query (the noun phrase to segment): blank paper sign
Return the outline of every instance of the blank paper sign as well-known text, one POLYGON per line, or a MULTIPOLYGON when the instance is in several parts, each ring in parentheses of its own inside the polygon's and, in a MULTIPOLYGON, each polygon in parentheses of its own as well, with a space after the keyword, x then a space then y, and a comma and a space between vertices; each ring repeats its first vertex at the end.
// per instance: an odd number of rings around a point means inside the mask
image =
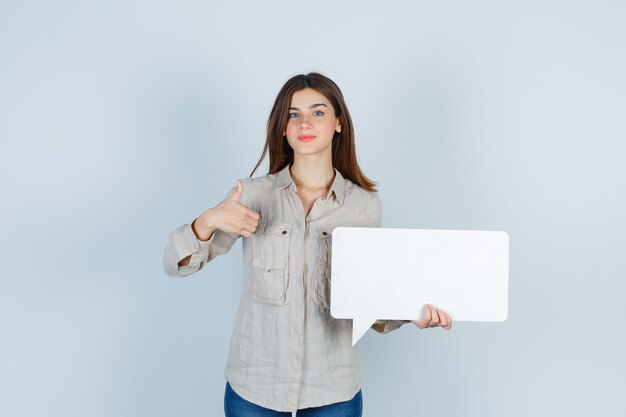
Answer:
POLYGON ((339 227, 333 230, 331 273, 331 316, 340 319, 353 319, 353 346, 377 319, 404 320, 414 320, 422 317, 424 304, 429 303, 449 313, 453 321, 505 321, 508 315, 508 261, 509 243, 508 234, 500 231, 477 231, 339 227))

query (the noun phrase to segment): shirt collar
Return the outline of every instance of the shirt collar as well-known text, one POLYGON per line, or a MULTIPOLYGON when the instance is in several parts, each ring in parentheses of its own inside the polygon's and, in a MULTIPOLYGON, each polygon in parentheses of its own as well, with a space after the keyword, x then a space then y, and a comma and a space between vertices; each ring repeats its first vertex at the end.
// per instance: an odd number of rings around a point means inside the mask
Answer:
POLYGON ((289 171, 289 164, 288 164, 283 168, 276 174, 275 187, 279 189, 285 188, 293 182, 289 171))
MULTIPOLYGON (((332 193, 333 193, 340 204, 343 204, 345 195, 345 183, 346 181, 339 171, 335 168, 333 168, 335 172, 335 177, 326 198, 329 198, 332 193)), ((291 177, 289 169, 289 164, 288 164, 276 174, 276 179, 275 184, 276 188, 281 189, 286 187, 293 183, 293 179, 291 177)))

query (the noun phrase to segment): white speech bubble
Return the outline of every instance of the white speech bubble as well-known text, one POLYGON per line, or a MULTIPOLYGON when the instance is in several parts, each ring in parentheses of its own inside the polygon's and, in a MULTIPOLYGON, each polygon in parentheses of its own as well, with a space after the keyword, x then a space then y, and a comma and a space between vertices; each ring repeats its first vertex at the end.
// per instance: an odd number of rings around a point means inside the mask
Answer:
POLYGON ((508 265, 509 239, 507 233, 498 231, 483 231, 338 227, 333 230, 332 240, 331 285, 331 316, 340 319, 353 319, 353 347, 376 320, 414 320, 423 317, 422 305, 429 303, 449 313, 453 321, 505 321, 508 315, 508 265))

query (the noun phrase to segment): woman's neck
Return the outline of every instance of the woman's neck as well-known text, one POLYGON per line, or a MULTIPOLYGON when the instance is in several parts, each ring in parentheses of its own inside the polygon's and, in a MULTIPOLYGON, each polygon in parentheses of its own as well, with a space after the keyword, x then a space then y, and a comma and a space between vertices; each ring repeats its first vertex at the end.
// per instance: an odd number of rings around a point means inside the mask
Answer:
POLYGON ((296 158, 293 164, 290 168, 290 174, 297 187, 313 190, 318 190, 323 189, 328 190, 332 184, 335 175, 331 158, 316 158, 311 155, 307 158, 296 158))

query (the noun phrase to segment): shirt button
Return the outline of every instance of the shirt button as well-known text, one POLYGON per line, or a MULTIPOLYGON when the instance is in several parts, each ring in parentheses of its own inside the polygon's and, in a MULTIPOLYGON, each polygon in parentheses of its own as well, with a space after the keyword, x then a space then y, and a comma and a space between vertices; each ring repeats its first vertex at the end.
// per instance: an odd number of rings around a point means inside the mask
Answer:
POLYGON ((322 232, 322 233, 325 237, 328 233, 326 232, 322 232))
POLYGON ((287 234, 287 232, 285 229, 282 233, 283 235, 287 234))

